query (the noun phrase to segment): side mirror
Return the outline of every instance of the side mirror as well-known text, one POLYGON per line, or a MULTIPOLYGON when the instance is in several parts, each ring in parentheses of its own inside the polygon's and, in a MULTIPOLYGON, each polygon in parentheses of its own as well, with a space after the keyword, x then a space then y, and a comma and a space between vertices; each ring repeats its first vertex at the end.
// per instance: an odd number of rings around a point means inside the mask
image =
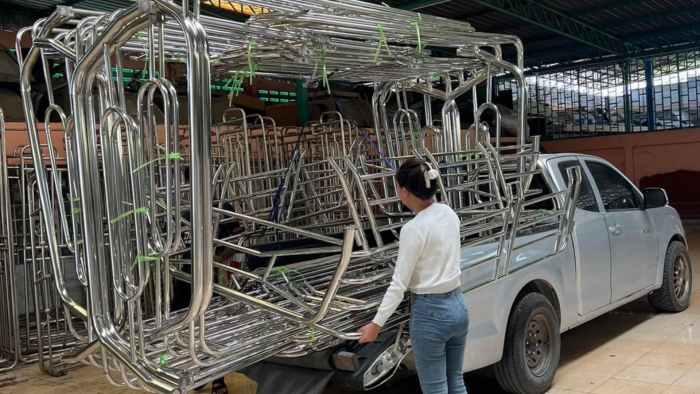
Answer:
POLYGON ((664 189, 660 188, 648 188, 643 191, 644 195, 644 209, 652 209, 659 208, 667 206, 669 202, 668 197, 664 189))

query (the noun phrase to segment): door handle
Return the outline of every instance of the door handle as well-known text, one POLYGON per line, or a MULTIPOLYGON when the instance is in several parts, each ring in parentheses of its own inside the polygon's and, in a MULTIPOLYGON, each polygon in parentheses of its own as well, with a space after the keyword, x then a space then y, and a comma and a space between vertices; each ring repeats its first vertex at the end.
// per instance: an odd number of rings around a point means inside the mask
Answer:
POLYGON ((642 230, 642 234, 648 234, 653 232, 653 229, 644 229, 646 230, 642 230))
POLYGON ((620 235, 622 232, 622 228, 618 225, 614 226, 609 227, 609 231, 614 235, 620 235))

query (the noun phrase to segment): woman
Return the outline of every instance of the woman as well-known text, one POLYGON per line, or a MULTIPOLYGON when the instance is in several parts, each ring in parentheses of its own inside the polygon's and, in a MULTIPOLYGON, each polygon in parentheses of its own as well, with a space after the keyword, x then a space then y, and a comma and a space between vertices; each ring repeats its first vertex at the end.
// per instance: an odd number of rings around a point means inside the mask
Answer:
POLYGON ((439 172, 422 160, 413 158, 406 161, 397 172, 398 195, 402 203, 415 212, 415 217, 403 226, 400 234, 399 253, 391 283, 373 321, 359 330, 362 335, 359 343, 367 343, 375 340, 381 328, 403 300, 405 291, 410 289, 411 303, 410 333, 415 362, 422 390, 426 394, 467 394, 463 379, 463 363, 469 320, 467 309, 461 292, 460 275, 460 221, 454 211, 447 205, 432 202, 437 190, 439 172))

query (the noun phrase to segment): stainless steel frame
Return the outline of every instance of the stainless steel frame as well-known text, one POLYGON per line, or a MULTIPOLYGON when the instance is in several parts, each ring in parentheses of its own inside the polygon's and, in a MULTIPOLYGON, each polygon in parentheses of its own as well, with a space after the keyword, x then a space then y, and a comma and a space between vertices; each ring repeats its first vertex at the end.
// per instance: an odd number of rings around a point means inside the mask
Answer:
MULTIPOLYGON (((299 357, 360 338, 355 330, 370 321, 390 281, 398 249, 398 231, 411 216, 395 197, 395 169, 409 157, 421 157, 441 172, 438 200, 453 207, 462 220, 463 248, 491 245, 496 253, 464 265, 463 270, 492 267, 492 274, 475 288, 524 268, 511 258, 517 250, 539 242, 554 242, 547 258, 561 252, 570 233, 580 176, 571 176, 570 190, 558 194, 529 189, 537 173, 539 139, 526 136, 525 100, 519 100, 519 131, 516 145, 503 144, 498 121, 494 143, 479 119, 484 110, 499 111, 489 102, 474 104, 475 123, 463 138, 457 99, 507 69, 519 78, 519 97, 526 97, 522 69, 522 46, 516 37, 478 33, 467 24, 354 1, 306 0, 245 1, 249 5, 273 10, 242 24, 199 15, 199 5, 158 0, 140 0, 130 7, 105 15, 63 6, 19 35, 31 34, 34 44, 25 58, 20 58, 25 118, 35 119, 29 80, 35 62, 62 61, 67 65, 71 99, 70 109, 58 107, 50 95, 50 110, 63 120, 66 158, 57 157, 48 131, 48 149, 43 148, 36 123, 28 121, 30 146, 24 153, 32 171, 28 199, 31 211, 30 251, 36 279, 37 311, 49 304, 61 311, 78 347, 61 362, 85 362, 100 367, 113 384, 162 393, 183 392, 270 356, 299 357), (362 130, 340 107, 299 128, 279 128, 273 120, 232 107, 218 124, 212 125, 210 79, 215 74, 231 75, 236 84, 244 77, 306 79, 309 86, 342 81, 374 85, 372 130, 362 130), (145 60, 148 76, 139 89, 135 113, 129 113, 123 79, 122 58, 145 60), (67 288, 64 251, 74 260, 76 277, 87 297, 80 303, 67 288), (180 311, 171 310, 174 282, 190 283, 190 306, 180 311), (166 64, 181 63, 187 72, 186 89, 179 89, 166 64), (426 111, 423 117, 408 106, 408 92, 423 94, 426 111), (213 257, 216 251, 229 249, 238 263, 261 266, 255 271, 213 257), (516 65, 501 58, 503 45, 514 45, 520 57, 516 65), (436 57, 427 47, 457 49, 459 58, 436 57), (220 235, 222 224, 240 223, 240 233, 220 235), (440 120, 432 119, 432 98, 443 101, 440 120), (545 212, 528 207, 550 200, 552 209, 545 212), (56 300, 48 301, 48 280, 53 279, 56 300), (180 122, 180 99, 187 108, 188 122, 180 122), (518 243, 524 232, 538 237, 518 243), (82 322, 85 332, 74 329, 82 322)), ((404 301, 385 328, 406 336, 407 305, 404 301)), ((50 318, 37 312, 36 320, 59 322, 50 318)), ((403 356, 410 348, 393 349, 403 356)))

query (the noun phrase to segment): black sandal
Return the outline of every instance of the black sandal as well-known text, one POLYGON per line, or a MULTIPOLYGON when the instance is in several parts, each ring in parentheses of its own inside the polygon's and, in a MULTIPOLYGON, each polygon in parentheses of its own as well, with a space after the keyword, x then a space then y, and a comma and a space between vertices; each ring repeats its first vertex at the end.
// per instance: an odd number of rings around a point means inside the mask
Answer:
POLYGON ((227 386, 225 382, 225 378, 222 378, 212 382, 212 385, 211 394, 228 394, 228 390, 227 386))

